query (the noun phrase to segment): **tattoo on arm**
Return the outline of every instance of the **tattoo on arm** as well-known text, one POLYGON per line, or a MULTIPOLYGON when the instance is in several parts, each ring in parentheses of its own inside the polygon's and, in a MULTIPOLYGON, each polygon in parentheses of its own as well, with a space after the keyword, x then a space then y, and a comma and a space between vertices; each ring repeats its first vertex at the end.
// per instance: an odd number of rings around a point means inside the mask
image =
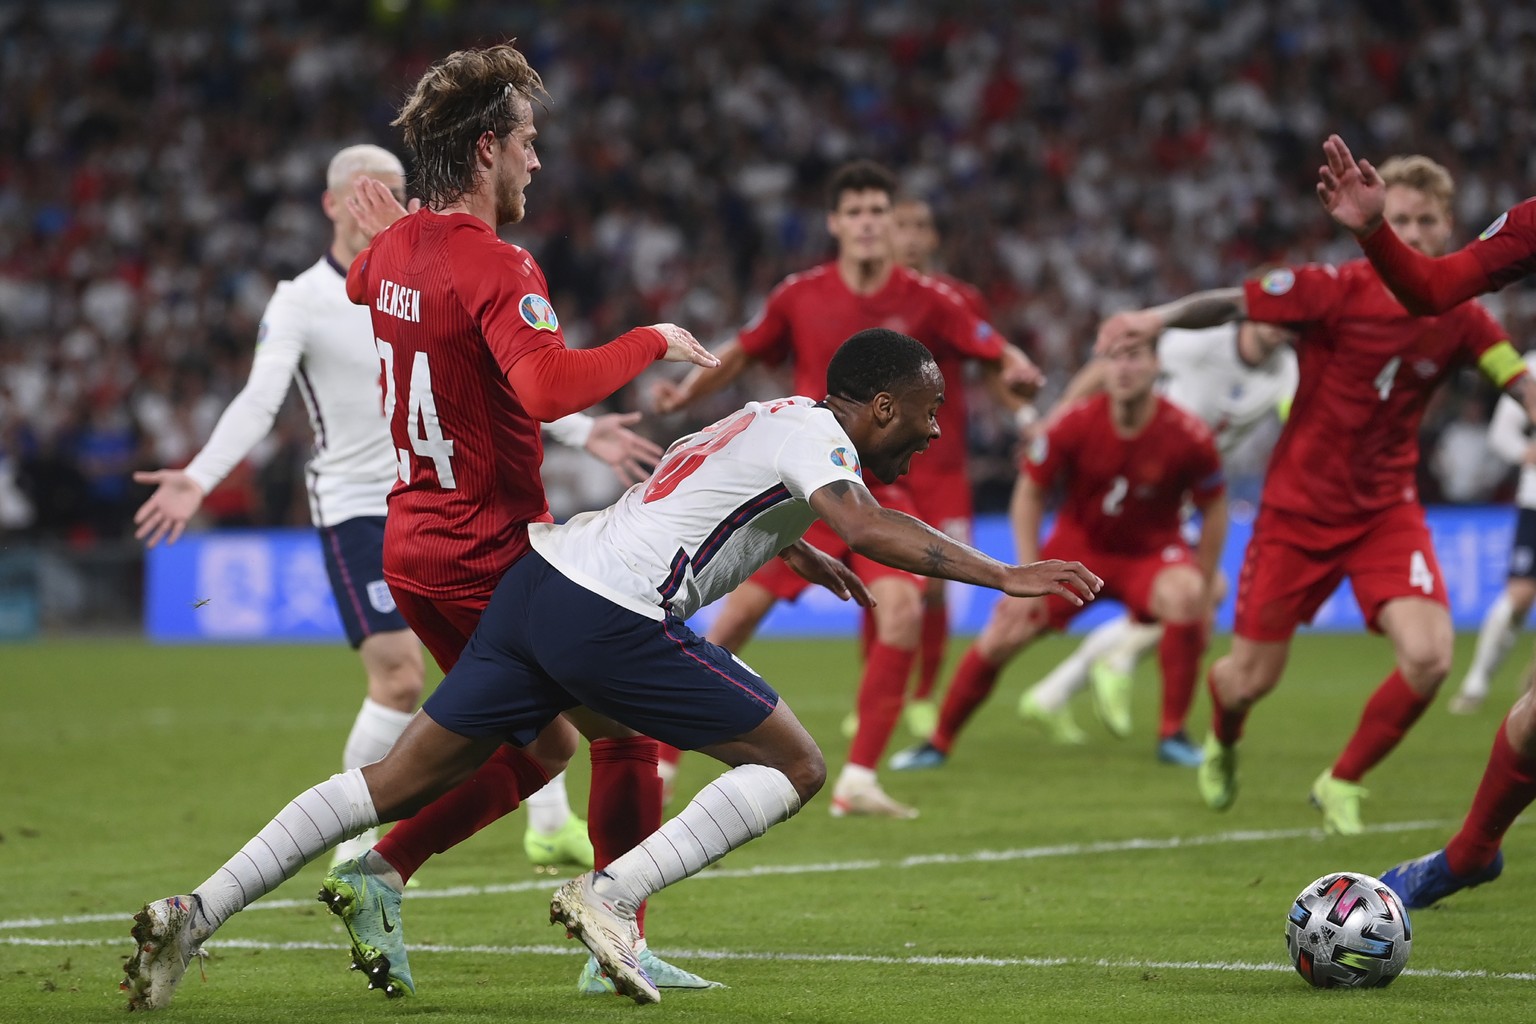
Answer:
POLYGON ((951 563, 951 559, 939 542, 932 542, 925 548, 923 562, 930 575, 940 575, 951 563))

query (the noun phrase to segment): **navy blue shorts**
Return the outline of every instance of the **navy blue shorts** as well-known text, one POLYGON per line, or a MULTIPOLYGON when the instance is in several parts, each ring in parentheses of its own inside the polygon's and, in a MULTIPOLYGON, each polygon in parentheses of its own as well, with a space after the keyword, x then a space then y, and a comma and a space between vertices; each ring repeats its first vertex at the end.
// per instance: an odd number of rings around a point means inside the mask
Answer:
POLYGON ((321 544, 337 607, 351 646, 356 649, 370 636, 382 632, 405 630, 410 628, 397 610, 395 601, 383 577, 382 558, 385 516, 352 518, 336 525, 319 529, 321 544))
POLYGON ((1508 574, 1510 578, 1536 579, 1536 510, 1519 508, 1514 539, 1510 555, 1508 574))
POLYGON ((682 749, 695 749, 741 736, 760 725, 778 704, 778 694, 757 674, 723 648, 702 639, 675 617, 657 621, 620 606, 566 578, 534 551, 516 562, 502 578, 463 654, 422 708, 439 725, 463 736, 493 736, 524 747, 562 711, 582 705, 645 735, 682 749))

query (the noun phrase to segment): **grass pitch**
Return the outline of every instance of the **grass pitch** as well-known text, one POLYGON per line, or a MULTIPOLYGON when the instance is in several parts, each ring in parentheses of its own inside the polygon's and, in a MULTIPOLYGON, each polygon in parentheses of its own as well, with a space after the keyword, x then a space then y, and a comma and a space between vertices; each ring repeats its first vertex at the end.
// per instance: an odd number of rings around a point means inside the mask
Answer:
MULTIPOLYGON (((1019 723, 1012 709, 1021 690, 1068 648, 1060 638, 1040 645, 1012 667, 944 771, 882 775, 892 794, 923 809, 917 822, 830 819, 825 793, 788 824, 652 901, 648 930, 658 951, 732 987, 714 992, 668 993, 657 1009, 574 993, 581 950, 546 922, 551 879, 533 874, 522 857, 520 814, 428 864, 407 897, 405 920, 419 996, 388 1003, 349 971, 344 935, 314 899, 324 867, 314 865, 215 935, 203 982, 194 968, 165 1019, 214 1022, 609 1020, 638 1013, 685 1022, 1097 1021, 1286 1021, 1377 1015, 1410 1022, 1531 1020, 1536 961, 1529 925, 1536 889, 1532 834, 1512 831, 1505 878, 1416 915, 1410 971, 1388 990, 1314 992, 1290 969, 1282 942, 1286 909, 1303 884, 1333 869, 1372 872, 1442 844, 1466 810, 1497 722, 1512 701, 1518 666, 1509 666, 1482 715, 1457 719, 1439 701, 1393 756, 1370 777, 1364 837, 1324 839, 1305 797, 1313 777, 1331 762, 1391 658, 1383 639, 1302 635, 1283 684, 1250 720, 1237 805, 1219 816, 1200 805, 1191 772, 1154 761, 1155 665, 1141 669, 1135 738, 1117 743, 1077 707, 1094 741, 1084 748, 1054 748, 1019 723)), ((156 648, 135 642, 67 642, 0 648, 0 946, 0 1021, 118 1021, 131 915, 146 900, 191 890, 299 791, 333 772, 363 688, 355 657, 340 648, 156 648)), ((834 774, 846 749, 837 729, 856 682, 852 642, 762 642, 746 652, 822 741, 834 774)), ((679 789, 686 798, 718 768, 690 754, 679 789)), ((571 772, 572 799, 583 802, 587 771, 580 755, 571 772)), ((1203 735, 1209 708, 1202 694, 1192 722, 1203 735)))

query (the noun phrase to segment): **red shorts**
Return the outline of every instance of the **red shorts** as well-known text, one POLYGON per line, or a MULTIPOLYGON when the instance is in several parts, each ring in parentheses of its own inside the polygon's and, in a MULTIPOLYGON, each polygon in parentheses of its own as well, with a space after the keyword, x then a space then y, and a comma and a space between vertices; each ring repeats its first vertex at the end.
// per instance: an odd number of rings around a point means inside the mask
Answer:
POLYGON ((484 592, 456 598, 432 598, 391 584, 390 589, 399 611, 412 630, 427 648, 445 675, 454 666, 474 631, 495 589, 494 584, 484 592))
MULTIPOLYGON (((1186 565, 1197 568, 1193 550, 1178 538, 1151 553, 1129 554, 1098 550, 1077 528, 1061 529, 1060 521, 1039 551, 1038 560, 1056 559, 1078 561, 1105 582, 1099 596, 1121 601, 1137 622, 1155 621, 1149 607, 1155 579, 1169 566, 1186 565)), ((1049 628, 1060 630, 1088 606, 1079 607, 1053 593, 1043 599, 1049 628)))
POLYGON ((917 509, 916 516, 930 526, 963 543, 971 544, 974 515, 970 482, 966 471, 961 470, 939 472, 916 479, 905 479, 904 485, 917 509))
MULTIPOLYGON (((924 585, 924 578, 853 553, 846 543, 826 523, 817 520, 804 535, 806 542, 848 566, 867 585, 879 579, 891 577, 909 579, 920 587, 924 585)), ((795 572, 781 558, 774 558, 750 576, 748 581, 763 587, 778 600, 795 601, 811 584, 795 572)), ((871 490, 882 506, 918 516, 916 505, 906 491, 899 487, 877 485, 871 490)))
POLYGON ((1357 603, 1370 629, 1379 633, 1378 616, 1383 605, 1397 598, 1418 597, 1449 607, 1445 587, 1421 506, 1402 503, 1358 523, 1345 525, 1324 523, 1286 512, 1260 509, 1239 577, 1234 627, 1236 634, 1254 642, 1288 641, 1298 625, 1309 621, 1346 576, 1350 579, 1357 603))

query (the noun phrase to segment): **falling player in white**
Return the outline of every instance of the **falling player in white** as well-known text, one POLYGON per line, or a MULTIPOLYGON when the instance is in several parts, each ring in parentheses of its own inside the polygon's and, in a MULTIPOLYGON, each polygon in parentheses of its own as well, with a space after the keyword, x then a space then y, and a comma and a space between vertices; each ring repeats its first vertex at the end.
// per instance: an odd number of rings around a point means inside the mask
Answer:
MULTIPOLYGON (((1472 662, 1448 708, 1454 714, 1472 714, 1478 710, 1487 696, 1491 678, 1510 651, 1536 597, 1536 442, 1531 435, 1531 424, 1518 402, 1504 395, 1497 404, 1488 428, 1487 441, 1490 449, 1502 459, 1520 468, 1516 502, 1519 511, 1505 589, 1485 613, 1472 662)), ((1525 355, 1526 366, 1536 374, 1536 352, 1525 355)))
MULTIPOLYGON (((333 224, 332 244, 320 260, 292 280, 279 283, 263 315, 248 381, 220 418, 206 445, 185 468, 136 472, 135 481, 157 487, 135 515, 136 535, 150 545, 176 542, 204 499, 269 433, 291 383, 296 383, 307 409, 315 441, 306 476, 312 522, 319 531, 336 601, 350 642, 359 652, 367 677, 367 694, 343 749, 343 768, 355 768, 381 759, 407 724, 421 697, 424 671, 420 645, 397 610, 382 575, 383 526, 387 496, 399 472, 378 386, 379 365, 368 307, 351 304, 344 291, 347 267, 368 242, 347 202, 359 177, 379 178, 404 202, 404 169, 397 156, 376 145, 355 145, 339 151, 330 162, 321 206, 333 224)), ((562 775, 528 800, 530 815, 525 848, 535 863, 591 863, 592 854, 584 823, 571 812, 562 775)), ((627 484, 644 476, 642 464, 653 465, 661 450, 624 427, 639 415, 591 417, 577 414, 546 426, 560 443, 586 448, 609 463, 627 484)), ((374 838, 366 835, 337 851, 342 860, 370 849, 374 838)))
MULTIPOLYGON (((1158 341, 1162 394, 1203 420, 1214 432, 1219 453, 1225 461, 1259 425, 1277 414, 1284 419, 1298 382, 1297 359, 1289 343, 1294 334, 1280 326, 1245 321, 1202 330, 1167 330, 1158 341)), ((1087 742, 1066 705, 1071 696, 1092 680, 1096 710, 1108 731, 1123 739, 1131 732, 1130 689, 1135 663, 1158 644, 1162 631, 1160 624, 1136 622, 1126 613, 1091 629, 1078 648, 1021 698, 1019 713, 1039 725, 1057 742, 1073 744, 1087 742)), ((1094 359, 1069 384, 1056 409, 1102 389, 1103 365, 1094 359)), ((1157 756, 1163 761, 1191 766, 1199 763, 1200 751, 1191 744, 1174 742, 1177 737, 1160 742, 1157 756)), ((1212 611, 1226 588, 1219 572, 1212 611)))
POLYGON ((940 431, 935 418, 945 384, 930 353, 911 337, 880 328, 857 332, 830 359, 825 400, 798 397, 755 404, 672 446, 650 483, 634 486, 613 506, 560 524, 530 524, 531 548, 503 575, 463 654, 383 761, 334 776, 301 794, 193 892, 148 903, 135 920, 136 950, 124 968, 131 1009, 167 1007, 193 956, 228 919, 350 834, 409 814, 470 774, 505 742, 524 745, 559 714, 578 706, 683 749, 701 749, 729 767, 675 817, 602 870, 581 875, 556 892, 549 915, 588 946, 617 991, 645 1004, 662 999, 639 959, 635 910, 650 894, 696 873, 798 811, 824 785, 826 768, 820 749, 772 687, 730 652, 695 635, 683 619, 723 595, 777 555, 810 580, 870 600, 857 575, 799 538, 818 517, 860 554, 902 569, 990 587, 1021 597, 1055 594, 1079 607, 1099 591, 1103 582, 1078 562, 1047 560, 1021 566, 1004 564, 876 501, 862 479, 893 483, 940 431))

